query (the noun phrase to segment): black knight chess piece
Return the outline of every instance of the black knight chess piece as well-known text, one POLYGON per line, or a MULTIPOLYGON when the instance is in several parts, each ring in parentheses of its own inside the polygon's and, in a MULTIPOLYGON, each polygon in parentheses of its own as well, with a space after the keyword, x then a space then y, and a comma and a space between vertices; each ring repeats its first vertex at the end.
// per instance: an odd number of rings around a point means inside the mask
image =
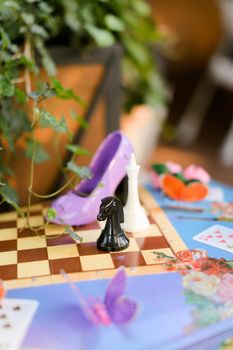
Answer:
POLYGON ((126 249, 129 245, 129 240, 125 233, 121 227, 120 223, 124 223, 124 215, 122 205, 119 199, 114 197, 110 196, 102 199, 101 202, 99 213, 97 217, 97 221, 102 221, 106 220, 105 226, 97 240, 97 248, 101 250, 108 251, 118 251, 126 249))

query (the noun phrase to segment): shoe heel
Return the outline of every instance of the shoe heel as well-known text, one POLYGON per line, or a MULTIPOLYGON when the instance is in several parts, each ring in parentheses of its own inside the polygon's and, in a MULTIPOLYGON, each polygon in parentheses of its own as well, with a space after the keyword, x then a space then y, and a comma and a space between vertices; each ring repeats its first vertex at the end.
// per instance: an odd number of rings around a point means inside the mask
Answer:
POLYGON ((126 175, 121 181, 115 191, 115 195, 121 202, 124 207, 125 205, 127 200, 128 194, 128 176, 126 175))

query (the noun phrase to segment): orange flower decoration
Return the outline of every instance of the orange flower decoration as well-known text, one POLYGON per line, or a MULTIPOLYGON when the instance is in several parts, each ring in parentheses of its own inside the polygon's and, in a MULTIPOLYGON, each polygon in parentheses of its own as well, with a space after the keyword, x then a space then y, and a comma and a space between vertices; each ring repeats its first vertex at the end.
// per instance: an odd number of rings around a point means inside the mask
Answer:
POLYGON ((162 179, 162 189, 165 194, 169 197, 174 200, 180 201, 184 201, 193 202, 201 200, 205 198, 208 193, 208 187, 205 185, 198 182, 192 182, 188 184, 186 184, 176 177, 170 174, 164 174, 163 178, 162 179))
POLYGON ((176 257, 182 261, 189 262, 194 260, 193 257, 192 251, 187 249, 188 250, 183 250, 176 253, 176 257))
POLYGON ((198 260, 203 259, 201 260, 208 258, 208 255, 206 251, 201 249, 185 249, 187 250, 183 250, 176 253, 176 258, 180 260, 185 262, 189 262, 198 260))

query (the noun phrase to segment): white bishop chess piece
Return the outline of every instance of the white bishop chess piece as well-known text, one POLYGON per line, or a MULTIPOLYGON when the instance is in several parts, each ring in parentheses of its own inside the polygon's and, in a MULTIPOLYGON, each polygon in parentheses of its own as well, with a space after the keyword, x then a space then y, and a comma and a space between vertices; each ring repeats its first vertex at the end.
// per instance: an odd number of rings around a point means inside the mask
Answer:
POLYGON ((130 232, 139 232, 148 229, 150 225, 144 209, 140 203, 138 189, 138 175, 140 166, 136 164, 135 154, 133 152, 131 155, 130 162, 126 169, 127 169, 128 181, 128 195, 127 202, 124 208, 124 222, 123 227, 125 231, 130 232))

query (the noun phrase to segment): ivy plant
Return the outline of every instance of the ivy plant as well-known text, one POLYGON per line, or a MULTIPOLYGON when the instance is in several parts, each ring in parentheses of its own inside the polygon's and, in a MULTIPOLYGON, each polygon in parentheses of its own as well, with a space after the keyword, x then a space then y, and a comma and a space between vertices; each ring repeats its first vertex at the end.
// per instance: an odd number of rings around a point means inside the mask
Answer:
MULTIPOLYGON (((124 60, 124 88, 125 106, 128 111, 135 103, 146 103, 155 104, 164 102, 164 89, 154 63, 149 46, 150 42, 158 41, 158 35, 146 0, 4 0, 0 0, 0 7, 0 152, 0 192, 1 202, 6 202, 14 207, 22 214, 17 204, 17 195, 6 179, 14 176, 9 166, 11 157, 21 137, 26 134, 25 156, 31 159, 30 181, 28 193, 28 205, 30 209, 31 196, 44 197, 33 192, 34 164, 47 160, 48 156, 42 146, 36 141, 34 136, 36 127, 50 127, 58 132, 67 133, 69 140, 68 150, 74 153, 69 163, 65 166, 65 170, 73 173, 75 177, 81 178, 90 176, 88 169, 77 165, 75 160, 78 155, 88 153, 77 145, 72 145, 72 136, 67 127, 64 117, 56 118, 43 107, 43 101, 53 96, 62 99, 72 99, 79 104, 85 103, 73 91, 62 86, 56 76, 56 66, 49 54, 48 48, 50 44, 64 43, 78 47, 80 52, 96 47, 103 47, 118 43, 122 45, 125 51, 124 60), (31 75, 39 77, 41 66, 48 72, 48 83, 41 83, 39 89, 32 91, 31 75), (27 107, 29 100, 33 101, 32 120, 29 116, 27 107)), ((86 122, 79 117, 79 123, 82 127, 86 127, 86 122)), ((68 185, 75 180, 71 176, 68 185)))

